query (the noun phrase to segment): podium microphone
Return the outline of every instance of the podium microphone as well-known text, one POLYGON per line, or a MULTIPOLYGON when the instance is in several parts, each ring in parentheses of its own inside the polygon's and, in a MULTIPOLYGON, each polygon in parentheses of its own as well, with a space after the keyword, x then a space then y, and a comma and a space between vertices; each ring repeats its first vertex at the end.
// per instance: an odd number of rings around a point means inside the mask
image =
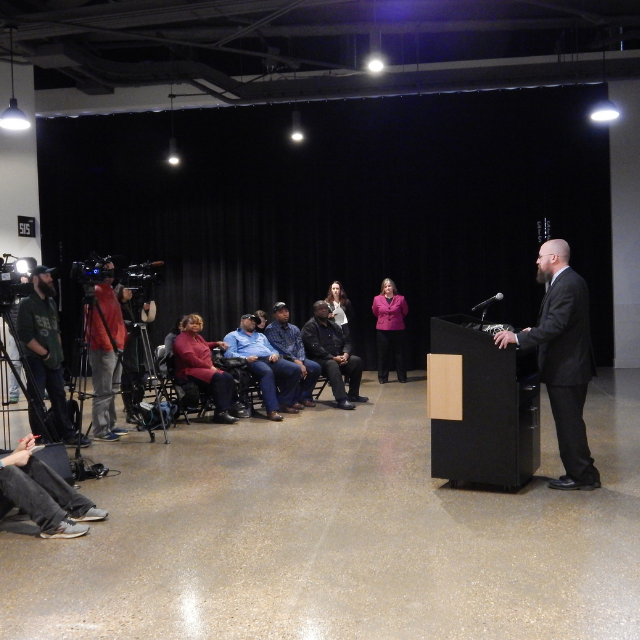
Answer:
POLYGON ((501 301, 505 296, 501 293, 497 293, 496 295, 489 299, 475 306, 472 310, 472 312, 479 311, 485 309, 496 301, 501 301))

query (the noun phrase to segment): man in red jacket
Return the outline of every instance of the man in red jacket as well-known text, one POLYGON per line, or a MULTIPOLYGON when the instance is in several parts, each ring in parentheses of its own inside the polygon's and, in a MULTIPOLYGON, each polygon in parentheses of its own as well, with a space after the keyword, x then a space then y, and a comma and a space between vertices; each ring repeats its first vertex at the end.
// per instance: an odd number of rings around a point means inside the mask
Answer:
MULTIPOLYGON (((120 305, 112 287, 113 277, 106 277, 103 283, 95 285, 95 303, 87 323, 88 340, 90 349, 89 358, 92 370, 93 390, 94 394, 92 408, 92 426, 95 442, 118 442, 121 436, 129 434, 127 430, 116 426, 115 396, 119 393, 122 363, 118 361, 118 352, 124 349, 127 334, 120 305), (99 309, 104 317, 103 322, 99 309)), ((113 272, 114 267, 113 263, 105 263, 105 269, 113 272)))

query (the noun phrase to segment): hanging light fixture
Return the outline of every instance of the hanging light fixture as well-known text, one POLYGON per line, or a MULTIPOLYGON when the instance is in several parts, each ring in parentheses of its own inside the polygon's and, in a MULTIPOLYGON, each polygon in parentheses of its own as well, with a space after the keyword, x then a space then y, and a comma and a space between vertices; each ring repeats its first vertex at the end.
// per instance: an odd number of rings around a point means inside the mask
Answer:
POLYGON ((29 128, 31 125, 25 114, 18 107, 17 99, 15 98, 14 85, 13 43, 12 41, 13 27, 9 27, 10 37, 10 56, 11 78, 11 87, 12 95, 9 108, 4 111, 0 117, 0 127, 9 130, 23 130, 29 128))
MULTIPOLYGON (((590 118, 595 122, 610 122, 618 118, 620 114, 619 110, 613 102, 607 99, 599 102, 591 109, 590 118)), ((605 51, 603 47, 602 55, 603 57, 603 82, 606 86, 606 68, 605 51)))
POLYGON ((301 120, 300 113, 297 108, 292 112, 292 122, 291 139, 296 142, 300 142, 304 140, 304 133, 301 124, 301 120))
POLYGON ((171 103, 171 135, 169 143, 169 154, 167 159, 169 163, 174 166, 178 165, 180 162, 180 158, 177 151, 177 146, 175 137, 174 132, 174 120, 173 101, 175 96, 173 93, 173 87, 171 84, 171 92, 169 96, 171 103))
POLYGON ((373 33, 370 34, 370 54, 367 63, 367 68, 373 73, 379 73, 385 68, 385 61, 382 54, 381 39, 381 32, 373 33))

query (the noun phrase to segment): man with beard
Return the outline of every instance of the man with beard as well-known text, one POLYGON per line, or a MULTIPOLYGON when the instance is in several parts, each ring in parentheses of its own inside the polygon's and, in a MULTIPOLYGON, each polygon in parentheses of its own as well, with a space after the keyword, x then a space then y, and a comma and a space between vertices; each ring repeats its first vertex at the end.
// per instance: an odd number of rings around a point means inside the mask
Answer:
POLYGON ((541 283, 549 282, 550 286, 543 300, 537 327, 527 328, 518 334, 508 331, 496 333, 495 344, 500 348, 505 348, 511 343, 516 343, 523 349, 538 347, 538 362, 541 381, 546 384, 556 428, 561 459, 567 474, 549 482, 549 488, 564 490, 593 490, 601 486, 600 475, 594 464, 588 444, 583 412, 589 382, 595 373, 591 345, 589 315, 589 295, 586 283, 569 265, 570 249, 566 240, 554 239, 543 244, 539 250, 537 281, 541 283))
POLYGON ((238 357, 244 357, 250 372, 258 381, 263 397, 267 412, 268 419, 274 421, 282 421, 283 418, 278 411, 291 414, 298 414, 299 410, 294 404, 301 373, 300 367, 292 362, 282 359, 264 335, 256 331, 256 327, 259 322, 259 318, 253 314, 246 314, 241 317, 239 328, 224 337, 224 341, 229 345, 224 354, 225 358, 238 357))
MULTIPOLYGON (((27 388, 29 395, 36 402, 29 402, 28 409, 29 422, 33 434, 42 436, 45 440, 52 438, 71 446, 78 444, 78 435, 74 430, 69 418, 65 391, 62 365, 63 357, 57 309, 54 299, 56 292, 52 276, 53 270, 41 265, 35 268, 31 275, 34 291, 31 295, 21 300, 19 308, 16 327, 32 376, 27 376, 27 388), (56 433, 47 433, 43 425, 44 418, 42 400, 47 390, 53 411, 56 433)), ((89 446, 90 441, 82 436, 80 443, 83 447, 89 446)))

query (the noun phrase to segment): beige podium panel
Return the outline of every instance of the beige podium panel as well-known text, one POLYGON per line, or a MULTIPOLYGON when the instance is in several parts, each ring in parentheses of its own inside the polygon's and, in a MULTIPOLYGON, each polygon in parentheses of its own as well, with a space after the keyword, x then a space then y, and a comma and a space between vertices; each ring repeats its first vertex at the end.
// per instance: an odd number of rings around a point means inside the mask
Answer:
POLYGON ((463 418, 463 355, 443 354, 427 354, 427 397, 428 415, 430 419, 456 420, 460 422, 463 418))

